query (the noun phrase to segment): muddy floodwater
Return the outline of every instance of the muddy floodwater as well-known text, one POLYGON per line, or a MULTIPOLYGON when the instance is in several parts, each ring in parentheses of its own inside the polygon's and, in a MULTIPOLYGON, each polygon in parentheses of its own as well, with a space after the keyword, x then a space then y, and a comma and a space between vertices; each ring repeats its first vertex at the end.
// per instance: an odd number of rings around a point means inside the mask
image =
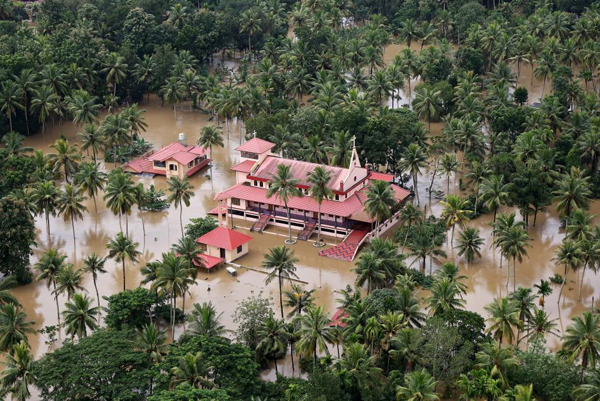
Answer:
MULTIPOLYGON (((238 301, 262 291, 264 295, 273 299, 273 308, 279 315, 277 283, 264 284, 265 275, 260 268, 264 254, 272 247, 283 244, 286 231, 270 227, 262 234, 250 233, 248 224, 236 218, 238 229, 254 238, 249 245, 250 253, 235 262, 253 269, 240 269, 237 277, 231 277, 223 269, 207 273, 202 270, 185 303, 188 310, 196 303, 212 301, 222 315, 223 323, 229 328, 234 328, 232 316, 238 301)), ((120 231, 118 218, 99 201, 97 214, 90 198, 86 203, 88 210, 83 219, 76 222, 76 245, 73 241, 70 223, 57 216, 50 220, 51 240, 48 244, 44 220, 38 217, 36 221, 38 246, 32 259, 32 265, 42 252, 50 248, 59 248, 76 267, 81 267, 83 258, 93 252, 105 256, 107 242, 120 231)), ((506 287, 506 262, 500 267, 500 259, 490 246, 491 241, 490 214, 472 221, 467 225, 479 228, 486 241, 482 258, 469 265, 448 248, 448 260, 453 260, 463 267, 463 274, 468 276, 467 308, 488 317, 483 308, 497 297, 505 296, 514 283, 506 287)), ((143 235, 139 210, 135 209, 129 217, 129 232, 137 243, 142 254, 138 263, 127 265, 126 274, 127 289, 138 287, 142 278, 140 268, 146 263, 159 258, 180 238, 179 210, 171 208, 159 213, 144 212, 147 235, 143 235)), ((353 264, 318 256, 318 249, 313 247, 311 242, 300 242, 291 246, 299 260, 297 274, 309 289, 315 289, 317 304, 323 305, 331 315, 336 309, 336 291, 354 283, 353 264)), ((184 207, 183 216, 184 226, 192 217, 203 217, 216 206, 215 194, 235 184, 235 175, 229 168, 239 162, 239 154, 233 149, 241 143, 235 122, 231 127, 231 135, 228 140, 225 133, 225 147, 213 149, 213 168, 206 168, 191 178, 195 194, 189 207, 184 207)), ((533 240, 523 263, 517 265, 517 286, 528 287, 563 270, 551 260, 564 235, 554 209, 550 208, 538 216, 536 227, 530 227, 528 231, 533 240)), ((177 140, 179 133, 185 133, 188 143, 194 143, 202 127, 213 124, 208 115, 198 111, 190 111, 188 106, 179 107, 176 120, 171 107, 162 107, 155 96, 139 106, 146 110, 145 116, 148 128, 143 137, 157 149, 177 140)), ((572 317, 590 307, 600 280, 593 272, 587 271, 583 288, 582 302, 578 301, 579 278, 581 273, 572 274, 564 292, 564 302, 557 306, 558 287, 554 285, 554 293, 547 299, 546 308, 553 318, 560 318, 559 332, 566 328, 572 317)), ((35 320, 37 329, 57 323, 56 310, 51 291, 41 282, 35 282, 12 291, 23 305, 29 318, 35 320)), ((62 135, 76 143, 78 127, 68 121, 58 125, 47 127, 45 135, 37 134, 27 139, 25 145, 51 152, 49 145, 62 135)), ((107 263, 107 273, 99 277, 98 285, 101 298, 122 291, 122 268, 110 259, 107 263)), ((530 69, 523 65, 520 83, 530 90, 530 103, 541 96, 542 82, 537 82, 530 88, 530 69)), ((31 347, 37 358, 50 349, 43 334, 30 337, 31 347)), ((152 179, 135 177, 147 187, 152 184, 166 191, 166 178, 158 176, 152 179)), ((389 45, 384 55, 385 61, 389 62, 403 49, 404 45, 389 45)), ((424 204, 428 201, 424 190, 430 179, 429 175, 420 179, 420 198, 424 204)), ((83 282, 90 295, 95 297, 92 279, 88 274, 83 282)), ((592 202, 590 213, 600 216, 600 202, 592 202)), ((427 209, 439 215, 441 209, 435 199, 427 209)), ((280 372, 291 375, 289 360, 280 367, 280 372)), ((445 180, 438 177, 435 187, 439 190, 444 190, 445 180)), ((432 131, 439 134, 442 123, 432 125, 432 131)), ((548 338, 549 347, 555 347, 558 339, 548 338)), ((338 239, 324 237, 329 244, 338 243, 338 239)), ((67 299, 62 296, 59 300, 62 307, 67 299)), ((114 168, 111 163, 103 167, 108 170, 114 168)), ((446 260, 434 262, 434 268, 446 260)), ((451 191, 459 191, 455 185, 451 191)))

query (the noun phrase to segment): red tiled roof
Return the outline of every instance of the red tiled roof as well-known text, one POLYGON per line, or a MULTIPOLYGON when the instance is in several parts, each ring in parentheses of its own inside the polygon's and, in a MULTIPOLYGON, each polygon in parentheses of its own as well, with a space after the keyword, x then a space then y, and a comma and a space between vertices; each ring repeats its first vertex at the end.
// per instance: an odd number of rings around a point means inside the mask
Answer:
MULTIPOLYGON (((231 198, 237 198, 255 202, 283 207, 285 205, 278 198, 274 196, 267 198, 266 193, 267 189, 238 184, 218 194, 215 199, 220 200, 231 198)), ((354 194, 344 201, 338 201, 324 200, 321 206, 321 213, 343 217, 347 217, 363 206, 358 197, 354 194)), ((318 203, 311 197, 306 196, 302 197, 291 197, 288 203, 289 208, 304 210, 314 212, 318 212, 318 203)))
POLYGON ((373 180, 379 180, 383 181, 390 182, 394 179, 394 175, 385 173, 375 172, 371 172, 369 178, 373 180))
POLYGON ((169 159, 173 159, 182 164, 186 164, 193 160, 198 156, 206 154, 208 150, 192 145, 186 146, 180 143, 175 142, 159 150, 148 157, 148 160, 163 162, 169 159))
POLYGON ((222 226, 221 225, 208 233, 196 239, 196 242, 210 246, 231 250, 235 249, 240 246, 252 240, 252 237, 227 228, 222 226))
MULTIPOLYGON (((252 177, 263 178, 261 179, 271 180, 273 175, 277 174, 278 165, 283 164, 289 166, 293 178, 299 180, 299 185, 310 186, 307 180, 308 174, 312 172, 316 167, 320 166, 326 169, 330 174, 329 188, 338 191, 342 190, 340 184, 345 180, 349 172, 349 169, 332 166, 328 166, 302 161, 280 158, 276 156, 267 156, 255 172, 252 173, 252 177)), ((350 188, 343 188, 347 190, 350 188)))
POLYGON ((198 258, 202 259, 202 264, 200 264, 196 261, 194 259, 194 264, 199 267, 204 267, 202 268, 210 269, 224 261, 224 259, 205 254, 201 254, 198 258))
POLYGON ((235 148, 236 151, 253 153, 260 154, 268 151, 273 148, 276 144, 258 138, 254 138, 235 148))
POLYGON ((255 161, 250 160, 246 160, 242 162, 232 167, 231 166, 231 170, 238 172, 249 173, 254 165, 255 165, 255 161))
POLYGON ((346 324, 343 320, 344 318, 348 316, 344 310, 343 308, 339 308, 332 317, 329 326, 333 327, 338 326, 342 328, 343 328, 347 325, 346 324))
POLYGON ((138 173, 147 173, 161 175, 166 175, 166 170, 158 170, 153 168, 153 162, 148 160, 140 159, 134 159, 124 165, 124 170, 129 172, 138 173))

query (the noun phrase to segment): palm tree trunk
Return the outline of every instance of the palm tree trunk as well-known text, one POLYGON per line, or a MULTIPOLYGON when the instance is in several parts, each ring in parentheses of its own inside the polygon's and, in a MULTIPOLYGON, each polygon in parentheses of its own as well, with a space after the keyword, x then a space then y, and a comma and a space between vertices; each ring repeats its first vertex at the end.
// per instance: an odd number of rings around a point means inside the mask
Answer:
POLYGON ((76 253, 76 239, 74 223, 74 218, 72 214, 71 215, 71 219, 72 231, 74 243, 74 249, 76 253))
POLYGON ((516 289, 516 257, 513 257, 513 291, 517 290, 516 289))
POLYGON ((125 260, 124 256, 122 260, 122 264, 123 282, 123 291, 127 290, 126 289, 126 285, 125 268, 125 260))
POLYGON ((318 237, 317 242, 320 246, 321 242, 321 202, 319 202, 318 205, 318 223, 319 227, 318 232, 318 237))
POLYGON ((416 172, 413 172, 413 184, 416 197, 417 201, 417 204, 420 205, 420 201, 418 192, 417 181, 417 177, 416 172))
POLYGON ((284 313, 282 295, 282 284, 283 286, 282 279, 281 271, 280 269, 278 278, 279 282, 279 294, 280 302, 281 314, 282 320, 284 317, 284 313))
POLYGON ((99 296, 99 293, 97 285, 97 280, 95 276, 94 275, 93 280, 95 290, 97 297, 98 309, 98 313, 97 322, 100 323, 101 312, 101 308, 99 296))
POLYGON ((291 225, 291 213, 286 201, 285 206, 287 211, 288 223, 288 228, 289 242, 292 243, 291 225))
POLYGON ((175 295, 173 292, 171 303, 171 316, 172 340, 174 343, 175 339, 174 335, 175 317, 175 310, 176 304, 175 299, 175 295))
POLYGON ((93 202, 94 202, 95 212, 97 215, 98 211, 97 208, 97 204, 95 195, 92 195, 93 202))
POLYGON ((587 261, 584 265, 582 275, 580 282, 579 291, 579 300, 581 303, 582 293, 582 289, 584 278, 585 273, 587 265, 587 261))
POLYGON ((506 287, 508 288, 510 277, 510 264, 507 258, 507 276, 506 287))
POLYGON ((60 327, 61 323, 60 316, 60 310, 58 300, 58 295, 56 292, 56 283, 57 282, 53 281, 53 288, 55 295, 55 297, 54 295, 57 311, 57 315, 58 321, 59 331, 60 333, 60 327))
POLYGON ((182 203, 180 200, 179 204, 180 208, 180 223, 181 233, 182 239, 184 236, 183 226, 182 219, 182 203))
POLYGON ((565 264, 564 269, 565 271, 563 279, 563 282, 561 286, 557 303, 558 305, 560 302, 560 301, 565 284, 566 284, 567 278, 568 273, 567 264, 565 264))
POLYGON ((46 221, 46 225, 48 242, 48 246, 50 246, 50 239, 51 241, 50 232, 50 223, 48 210, 46 209, 45 213, 46 221))

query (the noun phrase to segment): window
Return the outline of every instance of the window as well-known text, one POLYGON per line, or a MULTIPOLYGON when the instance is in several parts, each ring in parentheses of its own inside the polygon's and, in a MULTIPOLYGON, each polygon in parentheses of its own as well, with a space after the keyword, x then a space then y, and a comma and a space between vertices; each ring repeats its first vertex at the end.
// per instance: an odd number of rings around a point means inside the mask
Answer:
POLYGON ((154 167, 165 168, 166 166, 166 162, 162 161, 164 162, 154 161, 153 163, 154 167))
POLYGON ((191 168, 192 167, 194 162, 192 161, 193 162, 189 162, 187 166, 189 168, 191 168))
POLYGON ((177 171, 177 165, 175 164, 169 164, 169 169, 172 171, 177 171))
POLYGON ((264 187, 264 183, 261 181, 260 180, 259 185, 262 189, 264 187))
POLYGON ((258 186, 256 179, 255 181, 254 179, 253 184, 254 186, 258 186))
POLYGON ((238 254, 242 252, 243 248, 243 247, 241 244, 238 248, 237 246, 237 252, 238 254))
POLYGON ((340 200, 339 194, 338 196, 336 193, 335 198, 335 200, 338 201, 340 200))
POLYGON ((234 205, 239 206, 240 204, 240 199, 236 198, 231 198, 232 205, 234 205))
POLYGON ((258 158, 258 154, 254 153, 246 152, 241 152, 241 157, 250 159, 257 160, 258 158))

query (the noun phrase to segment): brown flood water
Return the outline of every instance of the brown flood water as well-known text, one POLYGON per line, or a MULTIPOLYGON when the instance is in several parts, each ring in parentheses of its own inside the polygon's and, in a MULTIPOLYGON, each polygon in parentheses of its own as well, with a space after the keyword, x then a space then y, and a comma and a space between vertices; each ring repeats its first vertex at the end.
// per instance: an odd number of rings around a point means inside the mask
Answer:
MULTIPOLYGON (((32 259, 32 265, 43 251, 51 247, 59 247, 77 267, 81 266, 83 258, 93 252, 106 256, 106 244, 119 230, 119 219, 105 208, 102 201, 98 202, 98 213, 94 213, 93 201, 88 200, 86 204, 89 211, 76 225, 77 244, 75 250, 70 223, 59 217, 51 218, 51 244, 47 243, 44 219, 36 219, 38 246, 32 259)), ((236 308, 237 302, 261 291, 272 300, 274 311, 279 315, 277 283, 264 284, 265 275, 259 271, 241 268, 237 277, 231 277, 223 269, 209 273, 201 272, 186 302, 187 310, 194 304, 211 300, 222 314, 223 323, 229 328, 234 328, 232 315, 236 308)), ((460 258, 455 258, 452 250, 447 249, 449 260, 454 260, 463 267, 463 273, 468 276, 467 309, 486 315, 483 307, 497 297, 506 295, 506 262, 503 269, 499 269, 499 258, 490 248, 490 215, 481 217, 469 225, 480 229, 486 241, 482 259, 468 265, 460 258)), ((315 289, 317 304, 323 305, 331 315, 336 311, 336 291, 354 283, 353 264, 321 257, 310 242, 300 242, 292 246, 299 260, 297 274, 301 280, 308 282, 307 289, 315 289)), ((150 261, 160 258, 180 236, 179 211, 171 207, 163 213, 144 213, 147 234, 144 238, 138 210, 129 215, 129 230, 143 254, 138 263, 128 265, 126 271, 127 288, 136 288, 141 280, 140 267, 150 261)), ((225 140, 225 147, 213 149, 212 179, 208 178, 212 169, 206 168, 192 178, 195 194, 190 207, 183 210, 184 226, 192 217, 202 217, 215 206, 214 195, 235 183, 235 177, 229 168, 240 160, 234 149, 240 143, 236 124, 232 124, 230 140, 225 140)), ((562 269, 551 261, 555 250, 564 236, 553 208, 539 215, 537 226, 528 230, 533 239, 528 257, 517 268, 517 286, 531 286, 542 278, 546 279, 562 269)), ((179 108, 176 121, 171 107, 161 107, 155 96, 151 97, 150 104, 142 104, 148 128, 143 136, 157 149, 177 140, 178 133, 185 132, 188 143, 194 143, 201 128, 211 124, 207 115, 196 111, 190 112, 188 106, 179 108)), ((589 307, 600 279, 591 272, 587 272, 583 289, 583 303, 578 302, 578 281, 570 281, 565 288, 564 303, 557 305, 558 288, 547 300, 546 308, 554 318, 562 317, 560 328, 568 326, 571 318, 589 307)), ((29 318, 35 320, 37 329, 57 323, 55 306, 51 292, 42 282, 35 282, 12 291, 23 305, 29 318)), ((249 233, 248 224, 236 219, 236 226, 254 238, 250 243, 250 253, 235 262, 259 270, 263 256, 271 247, 283 244, 286 231, 269 227, 264 234, 249 233)), ((49 128, 45 135, 35 135, 27 139, 27 145, 50 152, 49 145, 62 135, 76 143, 77 126, 67 122, 49 128)), ((110 259, 107 263, 107 273, 99 277, 98 286, 101 298, 122 290, 122 267, 110 259)), ((43 335, 30 336, 33 353, 38 357, 50 350, 43 335)), ((135 177, 147 187, 153 183, 160 189, 167 190, 165 177, 156 177, 152 179, 135 177)), ((401 49, 403 45, 391 45, 386 49, 385 60, 390 61, 401 49)), ((421 201, 426 203, 425 187, 431 177, 423 176, 419 183, 421 201)), ((280 373, 291 374, 290 357, 280 363, 280 373)), ((95 296, 91 277, 85 276, 84 285, 91 297, 95 296)), ((600 202, 593 202, 590 213, 600 216, 600 202)), ((439 215, 440 207, 435 200, 428 209, 439 215)), ((437 178, 436 189, 444 190, 444 179, 437 178)), ((440 133, 442 123, 432 125, 433 134, 440 133)), ((522 72, 522 84, 529 84, 525 68, 522 72)), ((549 346, 555 347, 558 341, 549 337, 549 346)), ((274 371, 264 373, 265 378, 274 378, 274 371)), ((61 297, 59 301, 62 308, 67 298, 61 297)), ((325 238, 331 244, 340 240, 325 238)), ((579 276, 571 274, 570 279, 574 280, 579 276)), ((112 163, 105 168, 112 169, 112 163)))

